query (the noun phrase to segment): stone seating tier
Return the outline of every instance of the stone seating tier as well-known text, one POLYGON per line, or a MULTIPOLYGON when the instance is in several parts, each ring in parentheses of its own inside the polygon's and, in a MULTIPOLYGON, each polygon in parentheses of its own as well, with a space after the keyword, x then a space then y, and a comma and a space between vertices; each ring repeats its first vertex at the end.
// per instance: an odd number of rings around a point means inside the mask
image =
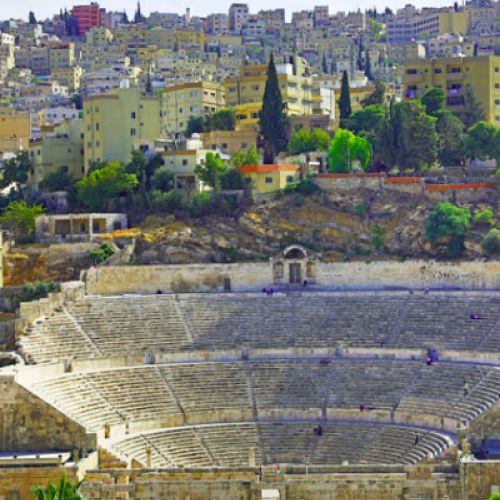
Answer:
POLYGON ((346 460, 353 464, 361 463, 384 464, 414 464, 424 459, 439 456, 449 445, 449 440, 441 434, 423 429, 393 425, 383 425, 348 422, 335 422, 321 423, 323 432, 321 436, 315 435, 314 428, 318 423, 310 422, 271 422, 259 423, 223 424, 187 427, 131 436, 113 445, 114 450, 126 458, 138 460, 143 466, 147 466, 147 447, 151 450, 151 467, 238 467, 249 466, 250 449, 254 449, 255 465, 290 464, 340 464, 346 460))
POLYGON ((185 417, 197 422, 218 420, 224 411, 237 420, 239 415, 265 416, 280 410, 311 411, 318 415, 323 411, 358 410, 361 404, 368 410, 380 410, 413 414, 418 418, 428 416, 453 419, 465 425, 498 402, 500 395, 500 369, 491 366, 454 362, 438 362, 429 367, 422 361, 379 359, 334 358, 329 365, 321 365, 319 360, 298 358, 253 361, 202 362, 139 366, 126 368, 106 369, 84 373, 72 373, 40 382, 34 381, 29 387, 32 391, 84 425, 90 430, 99 431, 106 424, 113 425, 185 417), (465 394, 464 385, 467 381, 469 391, 465 394))
POLYGON ((167 352, 256 348, 264 349, 311 348, 334 348, 340 344, 347 347, 440 348, 500 353, 500 295, 495 292, 476 293, 468 295, 456 292, 430 294, 352 293, 326 293, 278 294, 271 297, 254 294, 200 294, 88 297, 68 305, 66 309, 32 325, 21 339, 23 349, 35 362, 40 363, 76 358, 110 357, 125 354, 143 354, 152 350, 167 352), (475 313, 479 320, 469 319, 475 313))

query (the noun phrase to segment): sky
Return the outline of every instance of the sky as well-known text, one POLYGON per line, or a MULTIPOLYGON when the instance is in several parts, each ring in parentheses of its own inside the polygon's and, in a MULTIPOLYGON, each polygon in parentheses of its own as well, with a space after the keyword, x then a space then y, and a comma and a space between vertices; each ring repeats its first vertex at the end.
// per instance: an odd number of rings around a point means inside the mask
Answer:
MULTIPOLYGON (((330 13, 360 9, 364 10, 375 6, 379 10, 383 10, 387 6, 394 10, 402 7, 409 2, 419 7, 428 6, 434 7, 452 5, 453 0, 337 0, 333 2, 328 2, 324 0, 275 0, 271 2, 267 0, 253 0, 249 2, 251 13, 256 13, 258 10, 285 7, 288 20, 292 11, 305 10, 312 10, 314 5, 329 5, 330 13)), ((27 0, 20 2, 13 0, 0 0, 0 19, 17 18, 27 18, 30 10, 34 11, 37 19, 43 19, 67 7, 69 11, 73 4, 88 4, 91 0, 85 0, 68 2, 64 0, 27 0)), ((209 2, 205 0, 177 0, 173 2, 166 0, 141 0, 141 9, 144 15, 148 15, 151 11, 183 13, 187 7, 191 7, 191 15, 197 15, 204 16, 212 12, 227 12, 232 0, 213 0, 209 2)), ((98 3, 107 10, 127 11, 130 17, 135 12, 136 0, 107 0, 98 3)), ((243 2, 246 0, 233 0, 243 2)))

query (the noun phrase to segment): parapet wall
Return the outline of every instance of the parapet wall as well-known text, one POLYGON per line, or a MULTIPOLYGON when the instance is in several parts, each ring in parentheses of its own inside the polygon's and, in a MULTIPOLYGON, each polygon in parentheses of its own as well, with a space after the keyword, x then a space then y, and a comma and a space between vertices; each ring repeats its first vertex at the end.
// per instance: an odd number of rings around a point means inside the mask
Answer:
POLYGON ((431 184, 425 184, 424 178, 414 177, 387 177, 383 174, 373 174, 321 174, 315 178, 316 184, 323 190, 327 192, 333 192, 355 190, 362 188, 377 190, 391 190, 421 196, 437 202, 442 201, 452 201, 460 203, 490 201, 495 185, 485 182, 473 183, 431 184))
MULTIPOLYGON (((92 268, 85 274, 86 293, 106 295, 129 293, 153 293, 159 290, 166 292, 223 291, 229 287, 233 291, 255 291, 267 286, 273 286, 273 277, 271 263, 257 263, 225 264, 201 264, 154 266, 128 266, 92 268)), ((384 289, 399 288, 421 289, 427 287, 475 289, 500 289, 500 262, 446 262, 416 260, 404 262, 390 261, 336 263, 318 262, 316 274, 316 285, 322 288, 334 290, 384 289)))
POLYGON ((79 281, 61 283, 61 292, 49 293, 47 298, 21 303, 20 306, 19 314, 16 320, 16 333, 22 332, 25 327, 42 317, 47 317, 54 313, 57 308, 62 306, 66 301, 73 301, 84 296, 85 288, 84 283, 79 281))

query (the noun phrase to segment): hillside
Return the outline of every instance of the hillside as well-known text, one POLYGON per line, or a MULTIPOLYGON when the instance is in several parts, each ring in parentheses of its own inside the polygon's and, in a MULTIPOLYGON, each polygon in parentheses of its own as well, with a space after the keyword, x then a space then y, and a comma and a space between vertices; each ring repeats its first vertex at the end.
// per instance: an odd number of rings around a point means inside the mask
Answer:
MULTIPOLYGON (((446 258, 445 254, 430 248, 423 238, 425 220, 436 205, 425 198, 395 191, 360 189, 346 193, 331 194, 322 192, 305 197, 297 193, 287 194, 269 202, 249 207, 238 219, 215 217, 191 220, 177 220, 172 216, 167 218, 151 217, 144 222, 138 235, 134 262, 145 264, 203 262, 223 262, 266 259, 290 243, 299 242, 312 250, 322 254, 323 260, 361 259, 446 258)), ((490 227, 480 227, 473 225, 466 241, 465 259, 484 257, 480 242, 490 227)), ((474 213, 489 207, 496 215, 498 211, 498 201, 495 195, 491 202, 465 205, 474 213)))

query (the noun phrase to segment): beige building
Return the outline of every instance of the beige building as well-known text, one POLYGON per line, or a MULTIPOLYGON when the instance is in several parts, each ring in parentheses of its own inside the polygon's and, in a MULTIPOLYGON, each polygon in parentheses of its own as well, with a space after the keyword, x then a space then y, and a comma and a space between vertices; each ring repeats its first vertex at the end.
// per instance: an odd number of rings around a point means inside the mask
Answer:
POLYGON ((219 84, 206 82, 199 82, 197 83, 186 83, 165 88, 162 93, 162 110, 163 116, 162 131, 165 135, 169 136, 174 133, 184 131, 191 116, 207 116, 214 113, 225 106, 225 97, 223 89, 219 84))
POLYGON ((125 163, 129 162, 133 148, 140 148, 142 141, 146 143, 160 137, 160 122, 161 118, 160 99, 155 96, 143 96, 138 88, 119 88, 113 90, 108 94, 92 96, 85 100, 83 109, 84 123, 84 135, 85 167, 90 167, 93 162, 108 161, 119 161, 125 163))
POLYGON ((49 243, 78 242, 85 241, 93 241, 96 235, 110 233, 114 231, 127 228, 127 215, 119 213, 108 213, 104 214, 96 213, 86 213, 84 214, 44 215, 36 217, 35 226, 35 238, 36 242, 49 243))

